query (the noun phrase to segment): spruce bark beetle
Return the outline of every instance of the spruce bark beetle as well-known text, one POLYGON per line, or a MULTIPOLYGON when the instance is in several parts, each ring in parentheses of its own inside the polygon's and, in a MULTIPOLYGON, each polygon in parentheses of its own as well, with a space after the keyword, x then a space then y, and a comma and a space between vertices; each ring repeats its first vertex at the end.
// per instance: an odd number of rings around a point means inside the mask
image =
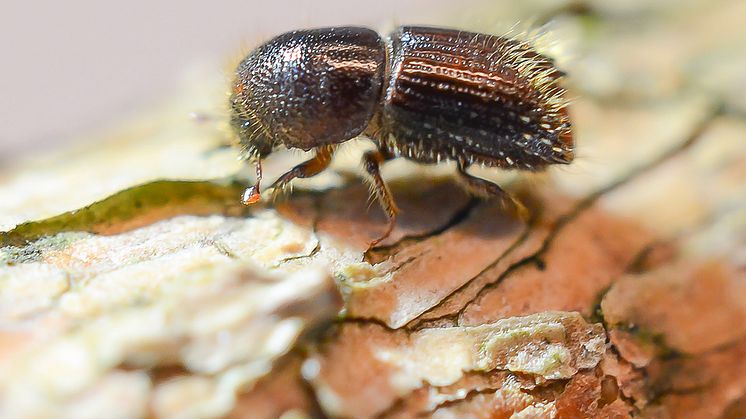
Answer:
POLYGON ((277 146, 316 151, 315 157, 293 168, 275 181, 271 188, 282 190, 292 179, 314 176, 327 168, 337 145, 360 135, 370 138, 378 148, 363 155, 363 166, 372 179, 373 190, 389 219, 388 229, 374 244, 386 238, 393 228, 398 209, 388 188, 381 177, 379 167, 384 161, 401 156, 420 163, 435 163, 445 160, 456 161, 460 180, 469 192, 483 196, 497 196, 521 206, 496 184, 466 173, 471 164, 511 169, 538 171, 551 164, 567 164, 573 160, 573 139, 564 90, 559 83, 563 74, 549 58, 540 54, 526 41, 477 33, 427 27, 400 27, 384 41, 375 31, 357 26, 294 31, 278 36, 257 48, 238 65, 230 99, 231 123, 248 159, 256 165, 257 181, 243 194, 243 203, 250 204, 259 201, 262 175, 261 162, 277 146))

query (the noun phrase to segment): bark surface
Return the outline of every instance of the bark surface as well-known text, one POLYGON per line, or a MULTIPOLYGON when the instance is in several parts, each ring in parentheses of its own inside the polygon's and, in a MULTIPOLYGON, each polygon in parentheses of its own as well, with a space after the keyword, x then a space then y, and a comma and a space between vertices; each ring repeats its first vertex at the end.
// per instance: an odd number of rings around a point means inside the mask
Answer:
MULTIPOLYGON (((187 114, 221 108, 223 79, 203 77, 170 103, 93 142, 26 161, 0 170, 0 417, 362 417, 604 417, 709 418, 746 416, 746 55, 746 3, 734 1, 576 3, 558 8, 539 2, 529 11, 508 7, 500 12, 516 19, 539 14, 551 23, 554 37, 575 56, 559 62, 568 73, 579 154, 575 164, 532 177, 481 171, 520 196, 534 215, 527 223, 513 218, 497 204, 468 198, 452 179, 453 166, 422 167, 396 160, 383 169, 402 212, 396 230, 381 247, 365 251, 387 226, 377 206, 368 209, 369 193, 357 166, 366 142, 351 142, 336 158, 331 171, 296 183, 295 193, 281 202, 244 208, 238 202, 248 171, 236 159, 236 150, 222 147, 228 136, 223 117, 189 120, 187 114)), ((267 178, 278 175, 303 157, 282 152, 265 163, 267 178)))

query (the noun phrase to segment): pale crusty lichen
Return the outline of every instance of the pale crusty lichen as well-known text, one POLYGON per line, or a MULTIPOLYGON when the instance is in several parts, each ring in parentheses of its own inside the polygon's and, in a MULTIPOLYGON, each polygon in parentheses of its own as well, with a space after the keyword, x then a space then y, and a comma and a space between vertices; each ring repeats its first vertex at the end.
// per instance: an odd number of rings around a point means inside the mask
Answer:
POLYGON ((339 340, 306 361, 304 376, 313 384, 323 408, 334 415, 360 417, 367 417, 382 413, 379 409, 393 398, 405 396, 423 387, 432 388, 427 405, 448 393, 438 394, 438 389, 454 385, 466 379, 473 373, 482 373, 484 378, 498 372, 508 374, 503 390, 508 391, 509 381, 517 376, 524 377, 524 382, 513 384, 516 390, 571 377, 579 371, 592 369, 598 364, 606 350, 605 333, 601 325, 587 323, 578 313, 556 312, 546 312, 522 317, 512 317, 477 326, 425 328, 411 333, 401 331, 389 334, 371 326, 358 328, 354 325, 344 329, 339 340), (347 363, 356 363, 360 376, 375 377, 375 382, 348 383, 344 369, 352 366, 347 363), (374 388, 378 395, 363 406, 354 400, 374 388), (348 354, 356 354, 354 359, 347 358, 348 354))
POLYGON ((104 415, 117 394, 130 400, 121 413, 132 417, 153 408, 163 418, 180 413, 200 416, 206 412, 229 412, 235 400, 235 393, 267 373, 275 359, 288 352, 305 329, 335 317, 342 302, 331 278, 319 267, 301 264, 283 267, 281 276, 267 272, 283 260, 308 253, 316 244, 312 234, 267 212, 247 218, 181 216, 160 221, 146 227, 107 236, 88 233, 61 233, 28 243, 24 247, 8 246, 1 249, 5 262, 0 268, 0 325, 24 325, 6 337, 15 343, 4 348, 6 362, 0 362, 0 385, 5 412, 15 417, 34 415, 47 418, 61 413, 73 417, 83 409, 104 415), (212 393, 188 399, 175 383, 166 385, 148 377, 144 372, 170 365, 181 367, 185 382, 195 379, 210 383, 212 393), (176 404, 173 394, 180 394, 176 404))

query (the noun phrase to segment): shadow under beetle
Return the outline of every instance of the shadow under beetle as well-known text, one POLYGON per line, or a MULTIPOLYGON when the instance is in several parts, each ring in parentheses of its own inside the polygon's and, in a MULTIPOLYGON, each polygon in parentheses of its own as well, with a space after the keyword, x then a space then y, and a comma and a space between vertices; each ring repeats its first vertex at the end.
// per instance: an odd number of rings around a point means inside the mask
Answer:
POLYGON ((574 158, 574 146, 564 89, 558 84, 563 74, 550 58, 540 54, 526 41, 458 30, 405 26, 397 29, 386 40, 370 29, 358 27, 341 27, 294 31, 277 36, 254 50, 237 67, 230 100, 232 126, 242 145, 246 158, 256 165, 257 182, 245 191, 242 200, 247 206, 260 200, 261 162, 277 146, 316 151, 315 157, 295 167, 277 179, 271 187, 277 192, 294 179, 314 176, 329 167, 336 145, 361 135, 371 139, 378 148, 363 155, 363 166, 372 179, 372 187, 389 220, 386 232, 371 245, 377 244, 389 235, 395 224, 398 209, 388 188, 381 177, 379 167, 383 162, 399 156, 421 163, 435 163, 445 160, 456 161, 460 180, 468 191, 479 196, 496 196, 523 208, 496 184, 468 174, 466 169, 473 164, 511 169, 538 171, 551 164, 569 164, 574 158))

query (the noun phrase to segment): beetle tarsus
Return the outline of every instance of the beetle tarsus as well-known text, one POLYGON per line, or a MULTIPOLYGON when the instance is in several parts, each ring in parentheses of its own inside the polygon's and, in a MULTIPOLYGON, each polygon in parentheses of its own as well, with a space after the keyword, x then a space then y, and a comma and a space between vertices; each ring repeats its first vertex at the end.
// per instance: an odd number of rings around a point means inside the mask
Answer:
POLYGON ((250 205, 255 203, 261 200, 261 195, 260 186, 262 178, 262 167, 261 160, 257 159, 254 164, 255 164, 256 176, 256 181, 254 185, 249 187, 244 191, 242 195, 241 202, 245 205, 250 205))
POLYGON ((381 236, 374 240, 370 243, 369 248, 373 248, 388 238, 393 230, 396 224, 396 214, 391 215, 387 214, 388 220, 387 227, 385 231, 381 236))
POLYGON ((518 200, 513 196, 505 191, 498 185, 485 179, 473 176, 466 171, 466 166, 459 164, 458 169, 459 179, 468 192, 473 195, 484 199, 497 198, 505 205, 510 205, 514 211, 517 217, 524 221, 529 219, 530 214, 527 208, 518 200))
POLYGON ((386 161, 392 159, 393 155, 385 149, 378 149, 380 150, 370 151, 365 153, 362 160, 363 165, 367 173, 371 176, 372 184, 372 190, 375 194, 388 219, 388 223, 387 228, 384 233, 370 244, 371 248, 385 240, 391 233, 396 223, 396 218, 399 210, 388 187, 381 177, 380 170, 380 165, 386 161))

